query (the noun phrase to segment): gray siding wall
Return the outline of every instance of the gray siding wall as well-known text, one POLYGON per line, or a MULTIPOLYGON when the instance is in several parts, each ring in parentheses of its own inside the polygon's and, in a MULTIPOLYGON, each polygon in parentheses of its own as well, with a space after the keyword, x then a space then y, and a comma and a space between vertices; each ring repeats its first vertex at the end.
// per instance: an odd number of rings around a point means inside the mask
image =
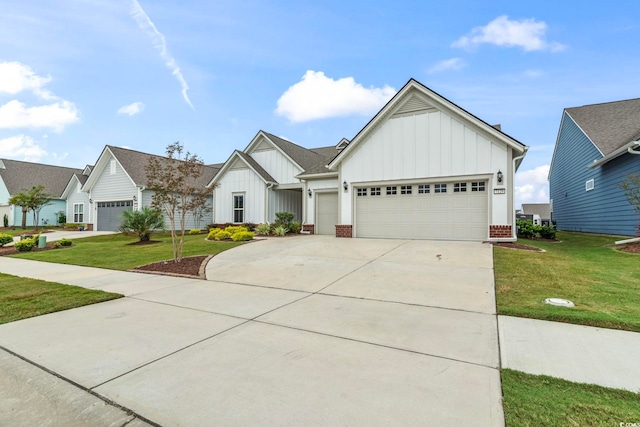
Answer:
POLYGON ((2 179, 1 177, 0 179, 0 206, 3 205, 7 205, 10 197, 10 195, 7 189, 5 184, 2 179))
MULTIPOLYGON (((207 225, 213 223, 213 215, 212 210, 210 210, 203 215, 198 224, 193 215, 189 213, 187 215, 184 229, 189 230, 197 228, 201 229, 205 229, 207 225)), ((151 206, 152 204, 153 191, 146 190, 142 192, 142 206, 151 206)), ((207 200, 207 206, 211 209, 213 204, 213 194, 207 200)), ((168 230, 170 227, 170 222, 168 217, 165 213, 165 225, 168 230)), ((176 227, 180 228, 179 219, 179 213, 176 216, 176 227)))
POLYGON ((269 194, 269 211, 268 222, 274 222, 276 218, 275 213, 280 212, 291 212, 295 214, 294 221, 301 222, 302 220, 302 191, 298 190, 271 190, 269 194))
POLYGON ((640 170, 640 156, 628 154, 619 157, 599 167, 590 170, 587 166, 602 156, 569 116, 565 113, 550 174, 550 196, 553 201, 552 217, 560 230, 626 235, 630 236, 636 234, 638 223, 638 217, 622 192, 617 186, 631 172, 640 170), (585 182, 594 179, 594 190, 586 191, 585 182))
POLYGON ((83 223, 92 223, 91 215, 93 207, 89 202, 89 194, 81 191, 79 193, 74 185, 74 188, 71 190, 67 199, 66 212, 67 222, 71 223, 75 222, 74 219, 74 204, 84 203, 84 218, 83 223))
POLYGON ((128 200, 132 200, 133 196, 137 194, 137 189, 131 180, 119 164, 116 165, 116 174, 110 175, 110 166, 107 162, 107 166, 102 170, 98 179, 92 189, 90 195, 94 202, 128 200))

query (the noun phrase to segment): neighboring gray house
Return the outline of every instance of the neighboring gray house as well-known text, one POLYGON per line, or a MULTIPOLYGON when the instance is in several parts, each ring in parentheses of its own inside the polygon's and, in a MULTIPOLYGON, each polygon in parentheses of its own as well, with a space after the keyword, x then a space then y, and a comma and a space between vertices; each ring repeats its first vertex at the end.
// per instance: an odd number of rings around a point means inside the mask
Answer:
POLYGON ((550 212, 550 207, 549 203, 533 203, 527 204, 523 203, 521 213, 526 214, 530 214, 539 215, 542 221, 548 221, 551 219, 550 212))
POLYGON ((88 164, 81 173, 73 174, 62 194, 62 198, 66 200, 66 207, 65 214, 67 223, 86 224, 91 222, 91 211, 89 208, 90 203, 88 193, 82 191, 82 187, 87 180, 93 167, 88 164))
MULTIPOLYGON (((5 213, 9 217, 9 226, 20 226, 22 222, 22 207, 9 205, 8 200, 14 195, 38 185, 43 185, 46 192, 52 196, 50 204, 42 208, 39 215, 39 225, 48 224, 53 225, 57 224, 57 212, 66 211, 66 202, 62 195, 72 175, 83 173, 80 169, 49 165, 6 159, 0 159, 0 219, 5 213)), ((33 226, 33 214, 31 210, 27 215, 27 226, 33 226)))
MULTIPOLYGON (((82 191, 87 193, 89 205, 85 215, 88 228, 101 231, 112 230, 118 230, 121 220, 121 213, 125 210, 139 209, 144 206, 151 206, 152 192, 146 189, 147 182, 145 168, 151 158, 165 158, 158 156, 133 150, 107 145, 99 157, 94 167, 82 187, 82 191)), ((209 165, 204 167, 204 173, 198 182, 204 188, 217 172, 221 165, 209 165)), ((205 217, 196 222, 190 215, 186 229, 196 228, 198 221, 201 228, 212 222, 212 213, 208 213, 205 217)), ((212 197, 208 204, 213 209, 212 197)))
POLYGON ((559 230, 563 230, 624 235, 636 235, 639 217, 618 186, 631 172, 640 172, 640 98, 564 109, 549 173, 551 215, 559 230))

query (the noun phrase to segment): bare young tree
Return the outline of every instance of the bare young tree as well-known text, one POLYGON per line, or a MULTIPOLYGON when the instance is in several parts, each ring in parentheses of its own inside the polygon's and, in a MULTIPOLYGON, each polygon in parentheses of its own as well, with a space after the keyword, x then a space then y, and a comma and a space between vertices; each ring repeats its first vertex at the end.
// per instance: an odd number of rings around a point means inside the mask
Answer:
POLYGON ((152 157, 147 164, 145 169, 147 180, 147 189, 153 191, 152 206, 162 210, 169 220, 173 247, 174 262, 181 262, 184 244, 185 229, 188 217, 206 205, 209 194, 209 190, 205 186, 198 182, 204 171, 204 162, 196 155, 184 150, 183 146, 179 141, 167 146, 166 153, 166 158, 152 157))
MULTIPOLYGON (((618 184, 619 188, 625 191, 625 196, 636 212, 640 214, 640 174, 634 172, 626 176, 625 180, 618 184)), ((640 237, 640 224, 638 227, 638 234, 640 237)))

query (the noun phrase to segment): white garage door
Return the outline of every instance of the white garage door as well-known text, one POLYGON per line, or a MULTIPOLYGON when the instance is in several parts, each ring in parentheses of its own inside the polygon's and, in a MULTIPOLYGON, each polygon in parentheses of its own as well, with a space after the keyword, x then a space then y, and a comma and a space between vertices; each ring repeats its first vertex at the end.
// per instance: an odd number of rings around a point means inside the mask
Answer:
POLYGON ((329 193, 316 193, 316 216, 315 233, 323 235, 335 235, 335 225, 338 224, 338 192, 331 192, 329 193))
POLYGON ((97 206, 97 231, 118 231, 121 223, 122 223, 122 212, 126 210, 132 210, 132 201, 113 201, 109 202, 99 202, 97 206))
POLYGON ((464 182, 420 183, 401 185, 384 185, 355 188, 356 230, 356 237, 422 239, 465 240, 485 240, 488 234, 488 200, 485 181, 469 181, 464 182))

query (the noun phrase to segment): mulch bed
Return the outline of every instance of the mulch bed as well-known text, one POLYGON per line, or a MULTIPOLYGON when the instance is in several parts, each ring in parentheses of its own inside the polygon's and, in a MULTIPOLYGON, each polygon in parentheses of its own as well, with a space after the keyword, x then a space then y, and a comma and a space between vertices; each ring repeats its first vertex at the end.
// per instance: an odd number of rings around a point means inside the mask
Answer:
POLYGON ((636 243, 628 244, 626 246, 620 249, 620 251, 628 253, 640 254, 640 242, 636 243))
POLYGON ((542 250, 536 247, 526 245, 518 243, 508 242, 497 242, 492 244, 495 246, 498 246, 507 248, 523 250, 539 252, 542 252, 542 250))
POLYGON ((200 256, 184 257, 181 262, 176 263, 172 260, 164 261, 145 265, 134 268, 132 271, 139 271, 177 276, 184 276, 202 279, 204 279, 204 267, 206 263, 211 257, 210 255, 200 256))
MULTIPOLYGON (((10 246, 8 247, 0 247, 0 256, 10 255, 23 253, 25 252, 20 252, 13 247, 14 246, 10 246)), ((37 246, 32 249, 31 252, 37 252, 49 250, 60 250, 65 248, 66 247, 55 248, 53 247, 54 243, 47 243, 45 248, 38 248, 37 246)))

